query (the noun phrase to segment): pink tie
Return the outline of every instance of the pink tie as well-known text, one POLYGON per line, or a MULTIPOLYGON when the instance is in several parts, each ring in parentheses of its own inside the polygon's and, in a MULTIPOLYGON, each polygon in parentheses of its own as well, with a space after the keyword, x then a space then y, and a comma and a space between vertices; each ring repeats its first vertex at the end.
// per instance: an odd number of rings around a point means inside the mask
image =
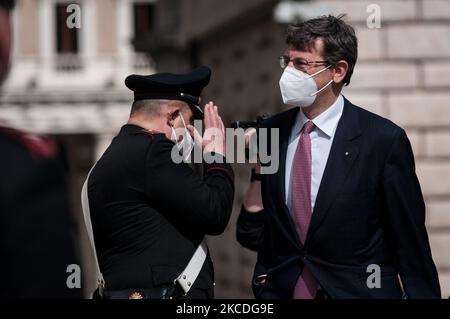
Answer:
MULTIPOLYGON (((292 207, 295 225, 300 239, 303 245, 305 241, 311 218, 312 213, 311 194, 311 181, 312 169, 311 146, 311 140, 309 135, 315 126, 313 122, 309 121, 304 124, 299 140, 294 158, 292 173, 292 185, 291 189, 292 199, 292 207)), ((294 299, 311 299, 315 298, 317 287, 317 283, 312 273, 305 266, 302 273, 299 277, 294 290, 294 299)))

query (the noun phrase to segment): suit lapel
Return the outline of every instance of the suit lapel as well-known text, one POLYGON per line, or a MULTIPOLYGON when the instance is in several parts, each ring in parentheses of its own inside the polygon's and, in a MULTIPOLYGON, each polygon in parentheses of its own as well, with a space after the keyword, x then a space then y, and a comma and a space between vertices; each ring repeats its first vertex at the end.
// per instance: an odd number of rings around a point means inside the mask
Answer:
POLYGON ((331 205, 341 189, 346 178, 359 154, 360 139, 357 139, 361 134, 357 110, 349 101, 345 99, 343 114, 338 124, 333 142, 319 189, 305 244, 307 244, 326 216, 331 205))
POLYGON ((287 229, 289 236, 297 246, 302 247, 295 228, 294 222, 291 216, 288 208, 285 203, 285 195, 286 197, 285 184, 286 158, 288 145, 291 132, 299 111, 299 108, 294 108, 285 113, 285 115, 276 125, 279 129, 280 146, 279 151, 279 169, 277 173, 273 175, 274 181, 277 191, 275 194, 277 194, 278 207, 281 207, 280 216, 284 224, 288 226, 287 229))
POLYGON ((278 172, 278 179, 280 187, 280 199, 284 204, 285 202, 286 195, 285 184, 286 160, 287 152, 291 131, 297 117, 298 111, 299 113, 299 108, 293 108, 286 116, 286 120, 281 123, 279 127, 280 131, 280 166, 278 172))

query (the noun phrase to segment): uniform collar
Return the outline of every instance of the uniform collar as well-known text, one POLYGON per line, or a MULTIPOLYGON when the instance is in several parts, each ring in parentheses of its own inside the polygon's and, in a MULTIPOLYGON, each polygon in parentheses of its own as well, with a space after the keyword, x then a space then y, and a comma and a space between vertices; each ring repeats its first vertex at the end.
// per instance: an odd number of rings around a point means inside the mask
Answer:
POLYGON ((150 131, 138 125, 132 124, 127 124, 123 125, 120 131, 120 133, 123 133, 131 135, 143 134, 152 136, 159 135, 166 135, 162 132, 156 131, 154 130, 150 131))
POLYGON ((130 134, 133 134, 143 130, 146 130, 140 126, 132 124, 126 124, 122 126, 121 131, 122 132, 130 134))
MULTIPOLYGON (((340 94, 334 103, 325 111, 312 120, 316 127, 319 129, 329 137, 331 137, 336 129, 340 118, 343 112, 344 104, 344 97, 340 94)), ((309 120, 304 114, 301 108, 298 113, 294 128, 293 129, 293 135, 296 136, 300 133, 305 123, 309 121, 309 120)))

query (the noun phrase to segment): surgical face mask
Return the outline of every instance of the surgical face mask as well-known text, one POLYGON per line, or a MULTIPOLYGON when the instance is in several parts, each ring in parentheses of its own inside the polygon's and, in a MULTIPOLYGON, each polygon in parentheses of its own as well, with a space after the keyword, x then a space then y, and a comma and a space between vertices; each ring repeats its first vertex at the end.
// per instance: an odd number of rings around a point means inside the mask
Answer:
POLYGON ((180 115, 184 128, 184 132, 182 141, 178 141, 178 137, 176 133, 174 128, 172 126, 172 140, 175 142, 178 149, 180 153, 182 153, 184 162, 185 160, 186 162, 189 158, 193 148, 194 148, 195 143, 187 127, 183 116, 180 111, 180 115))
POLYGON ((330 68, 332 66, 329 66, 311 75, 298 70, 293 67, 286 67, 281 77, 279 82, 281 94, 284 102, 286 104, 294 106, 305 107, 311 106, 314 102, 317 94, 321 92, 333 82, 331 79, 325 86, 320 89, 317 88, 317 85, 313 77, 330 68))

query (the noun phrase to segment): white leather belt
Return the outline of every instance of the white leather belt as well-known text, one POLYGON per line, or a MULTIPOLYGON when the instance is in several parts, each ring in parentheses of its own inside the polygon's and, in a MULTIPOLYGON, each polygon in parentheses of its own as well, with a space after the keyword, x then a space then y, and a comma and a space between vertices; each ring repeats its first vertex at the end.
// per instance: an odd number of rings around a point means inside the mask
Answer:
MULTIPOLYGON (((204 237, 202 241, 195 251, 188 264, 181 274, 173 282, 178 284, 182 290, 184 295, 186 295, 192 287, 200 272, 206 259, 207 253, 206 237, 204 237)), ((96 275, 98 282, 99 293, 102 297, 105 282, 99 266, 94 240, 92 225, 90 214, 90 210, 88 194, 88 182, 90 174, 95 166, 90 170, 82 188, 81 198, 83 214, 87 232, 94 255, 96 271, 96 275)))

